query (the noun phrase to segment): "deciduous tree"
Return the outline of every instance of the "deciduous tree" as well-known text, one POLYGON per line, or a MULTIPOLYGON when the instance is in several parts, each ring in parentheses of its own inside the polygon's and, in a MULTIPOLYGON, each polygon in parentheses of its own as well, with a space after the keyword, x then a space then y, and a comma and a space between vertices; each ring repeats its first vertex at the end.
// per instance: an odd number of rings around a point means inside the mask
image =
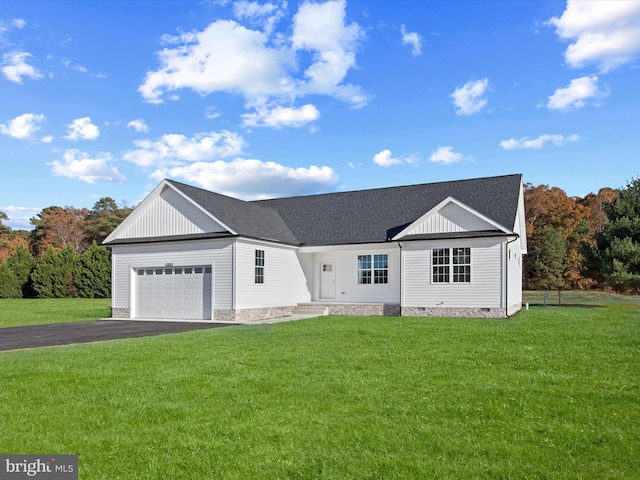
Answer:
POLYGON ((525 187, 525 210, 528 248, 530 253, 524 257, 525 288, 532 289, 561 288, 583 288, 587 282, 582 276, 580 267, 583 261, 580 245, 589 235, 589 209, 574 198, 568 197, 564 191, 559 188, 546 185, 534 186, 528 183, 525 187), (556 275, 560 256, 562 260, 562 274, 559 281, 556 275), (551 276, 547 279, 543 279, 542 274, 546 271, 551 276))
POLYGON ((44 209, 35 217, 29 220, 35 227, 32 237, 34 244, 33 249, 38 257, 42 255, 51 246, 58 250, 60 250, 67 246, 71 246, 77 254, 81 253, 88 244, 84 230, 86 218, 88 212, 86 208, 78 209, 71 207, 64 207, 52 206, 44 209))

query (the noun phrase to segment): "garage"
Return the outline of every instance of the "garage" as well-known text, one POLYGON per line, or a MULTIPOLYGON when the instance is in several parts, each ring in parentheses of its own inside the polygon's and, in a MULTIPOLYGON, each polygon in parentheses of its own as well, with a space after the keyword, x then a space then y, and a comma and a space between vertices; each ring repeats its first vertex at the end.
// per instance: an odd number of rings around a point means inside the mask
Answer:
POLYGON ((135 296, 135 318, 194 320, 210 320, 212 308, 212 270, 210 266, 187 266, 181 267, 167 266, 162 268, 158 267, 139 268, 135 270, 136 281, 135 296))

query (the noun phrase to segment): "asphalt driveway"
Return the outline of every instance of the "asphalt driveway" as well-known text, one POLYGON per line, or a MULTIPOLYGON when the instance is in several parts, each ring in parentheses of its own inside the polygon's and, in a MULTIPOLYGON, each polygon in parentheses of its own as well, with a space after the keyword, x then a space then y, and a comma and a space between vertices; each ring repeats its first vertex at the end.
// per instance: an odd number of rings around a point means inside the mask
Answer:
POLYGON ((117 339, 157 335, 228 326, 234 324, 213 323, 165 322, 113 320, 98 320, 91 322, 63 323, 4 328, 0 329, 0 351, 4 351, 47 346, 65 345, 117 339))

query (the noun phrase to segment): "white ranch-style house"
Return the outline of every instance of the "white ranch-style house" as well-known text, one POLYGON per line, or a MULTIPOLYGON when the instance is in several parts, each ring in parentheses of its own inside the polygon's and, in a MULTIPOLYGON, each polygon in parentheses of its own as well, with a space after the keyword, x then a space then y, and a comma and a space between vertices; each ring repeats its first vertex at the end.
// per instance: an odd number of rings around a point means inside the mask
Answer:
POLYGON ((103 242, 112 250, 112 314, 113 318, 199 320, 237 322, 288 316, 301 305, 322 305, 329 314, 485 317, 507 317, 522 307, 522 256, 527 252, 522 178, 519 174, 494 177, 254 201, 240 200, 170 180, 163 180, 143 202, 103 242))

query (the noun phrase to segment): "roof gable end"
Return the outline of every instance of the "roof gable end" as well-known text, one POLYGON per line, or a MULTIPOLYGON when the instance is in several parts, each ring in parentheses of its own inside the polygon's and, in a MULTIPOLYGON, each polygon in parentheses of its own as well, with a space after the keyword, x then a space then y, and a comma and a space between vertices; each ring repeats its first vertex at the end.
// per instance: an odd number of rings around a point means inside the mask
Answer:
POLYGON ((139 238, 149 238, 179 235, 188 235, 217 232, 235 232, 188 196, 181 192, 169 182, 163 181, 146 197, 130 216, 125 219, 106 239, 104 243, 109 243, 116 240, 139 238))
POLYGON ((415 235, 454 233, 462 232, 499 231, 503 233, 512 233, 510 230, 458 200, 455 197, 449 196, 441 202, 405 228, 393 237, 392 240, 398 240, 408 236, 415 235))

